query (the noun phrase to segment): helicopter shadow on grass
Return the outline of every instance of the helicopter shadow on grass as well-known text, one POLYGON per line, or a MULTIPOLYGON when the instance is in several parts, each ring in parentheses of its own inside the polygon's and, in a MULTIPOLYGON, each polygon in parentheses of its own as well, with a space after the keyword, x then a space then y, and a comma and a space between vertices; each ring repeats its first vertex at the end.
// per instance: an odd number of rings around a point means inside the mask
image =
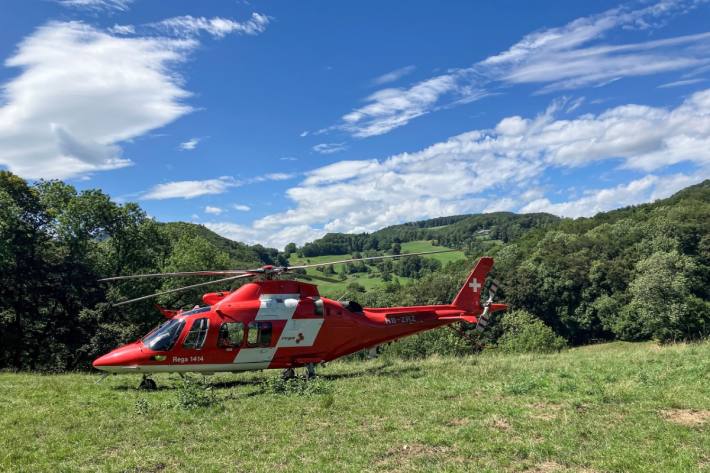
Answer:
MULTIPOLYGON (((385 363, 385 364, 360 370, 340 373, 318 374, 318 378, 327 381, 336 381, 342 379, 351 379, 369 376, 376 377, 389 377, 396 378, 404 376, 419 377, 422 375, 420 366, 412 366, 396 368, 393 365, 385 363)), ((260 395, 266 391, 262 388, 267 381, 267 377, 256 377, 258 378, 241 379, 221 380, 214 382, 210 382, 208 378, 204 380, 205 386, 215 390, 229 389, 239 387, 254 387, 261 388, 254 391, 242 394, 248 397, 260 395)), ((182 380, 177 378, 170 380, 169 384, 159 384, 153 392, 162 391, 174 391, 179 389, 178 383, 182 380)), ((152 392, 142 390, 135 385, 127 384, 116 385, 111 388, 118 391, 131 391, 152 392)))
POLYGON ((348 379, 368 376, 385 377, 390 377, 395 378, 407 375, 411 376, 415 376, 421 373, 421 368, 417 366, 412 366, 397 368, 394 367, 390 364, 385 363, 385 364, 361 370, 351 372, 327 374, 318 375, 321 379, 328 380, 348 379))
MULTIPOLYGON (((356 371, 343 373, 321 374, 317 374, 317 379, 328 381, 333 381, 341 379, 348 379, 368 376, 387 377, 400 377, 405 375, 416 376, 421 373, 421 368, 414 366, 398 368, 394 368, 389 364, 387 364, 356 371)), ((214 389, 226 389, 243 386, 263 386, 267 379, 263 378, 249 379, 244 380, 240 379, 220 381, 208 384, 214 389)))

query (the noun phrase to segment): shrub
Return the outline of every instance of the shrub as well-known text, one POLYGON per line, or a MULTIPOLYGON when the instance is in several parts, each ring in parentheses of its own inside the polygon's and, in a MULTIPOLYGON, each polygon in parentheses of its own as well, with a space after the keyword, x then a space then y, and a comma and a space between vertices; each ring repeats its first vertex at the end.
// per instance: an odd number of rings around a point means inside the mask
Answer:
POLYGON ((220 403, 211 386, 207 383, 195 380, 185 375, 178 386, 177 393, 176 407, 188 410, 203 407, 208 407, 220 403))
POLYGON ((286 395, 305 395, 303 396, 322 394, 329 394, 331 389, 330 385, 326 382, 318 378, 307 380, 299 377, 288 379, 284 379, 280 376, 277 377, 267 378, 262 385, 264 391, 268 393, 286 395))
POLYGON ((474 350, 472 344, 465 338, 451 328, 444 328, 427 331, 419 334, 404 338, 382 347, 381 353, 384 357, 393 358, 402 358, 406 359, 423 358, 436 354, 443 355, 464 355, 473 353, 474 350))
POLYGON ((502 318, 503 334, 498 341, 497 348, 503 352, 510 353, 541 352, 541 353, 559 351, 567 346, 566 341, 561 337, 555 334, 553 330, 542 321, 528 312, 523 310, 516 310, 508 313, 502 318))

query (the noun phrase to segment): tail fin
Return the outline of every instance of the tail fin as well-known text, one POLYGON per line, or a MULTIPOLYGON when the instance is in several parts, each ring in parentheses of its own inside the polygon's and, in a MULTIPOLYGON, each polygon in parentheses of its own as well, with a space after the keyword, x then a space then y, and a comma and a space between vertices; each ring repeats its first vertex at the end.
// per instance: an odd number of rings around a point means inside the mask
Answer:
POLYGON ((456 307, 468 313, 478 314, 482 311, 481 302, 481 296, 487 276, 493 266, 494 262, 493 258, 489 257, 481 257, 452 303, 456 307))

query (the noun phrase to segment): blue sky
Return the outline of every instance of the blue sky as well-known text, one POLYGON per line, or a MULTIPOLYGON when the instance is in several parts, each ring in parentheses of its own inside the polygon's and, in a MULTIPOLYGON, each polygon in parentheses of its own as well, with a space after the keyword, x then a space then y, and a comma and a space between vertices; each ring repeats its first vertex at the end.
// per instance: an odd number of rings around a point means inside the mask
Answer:
POLYGON ((541 211, 575 217, 664 197, 710 176, 710 9, 707 1, 581 2, 295 2, 103 0, 6 0, 0 22, 0 85, 0 166, 31 180, 60 178, 82 189, 99 187, 120 201, 136 201, 160 221, 184 220, 203 224, 229 238, 281 247, 290 241, 302 243, 330 231, 362 232, 397 223, 445 215, 506 210, 521 212, 541 211))

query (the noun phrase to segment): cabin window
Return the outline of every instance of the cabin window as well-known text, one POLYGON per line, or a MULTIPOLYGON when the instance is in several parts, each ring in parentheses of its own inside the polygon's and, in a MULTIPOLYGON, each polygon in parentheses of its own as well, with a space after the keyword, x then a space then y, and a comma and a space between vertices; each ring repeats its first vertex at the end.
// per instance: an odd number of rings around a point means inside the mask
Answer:
POLYGON ((184 321, 181 319, 171 319, 152 331, 143 338, 143 342, 146 347, 155 351, 168 351, 172 349, 184 326, 184 321))
POLYGON ((208 330, 209 320, 208 318, 201 318, 193 321, 192 326, 183 343, 183 348, 200 350, 203 347, 208 330))
POLYGON ((225 348, 236 348, 241 346, 244 336, 244 324, 241 322, 229 322, 227 323, 223 323, 220 328, 218 340, 218 347, 225 348))
POLYGON ((271 322, 251 322, 248 327, 248 335, 247 342, 248 346, 253 347, 259 346, 263 347, 267 347, 271 345, 272 331, 272 326, 271 322))

